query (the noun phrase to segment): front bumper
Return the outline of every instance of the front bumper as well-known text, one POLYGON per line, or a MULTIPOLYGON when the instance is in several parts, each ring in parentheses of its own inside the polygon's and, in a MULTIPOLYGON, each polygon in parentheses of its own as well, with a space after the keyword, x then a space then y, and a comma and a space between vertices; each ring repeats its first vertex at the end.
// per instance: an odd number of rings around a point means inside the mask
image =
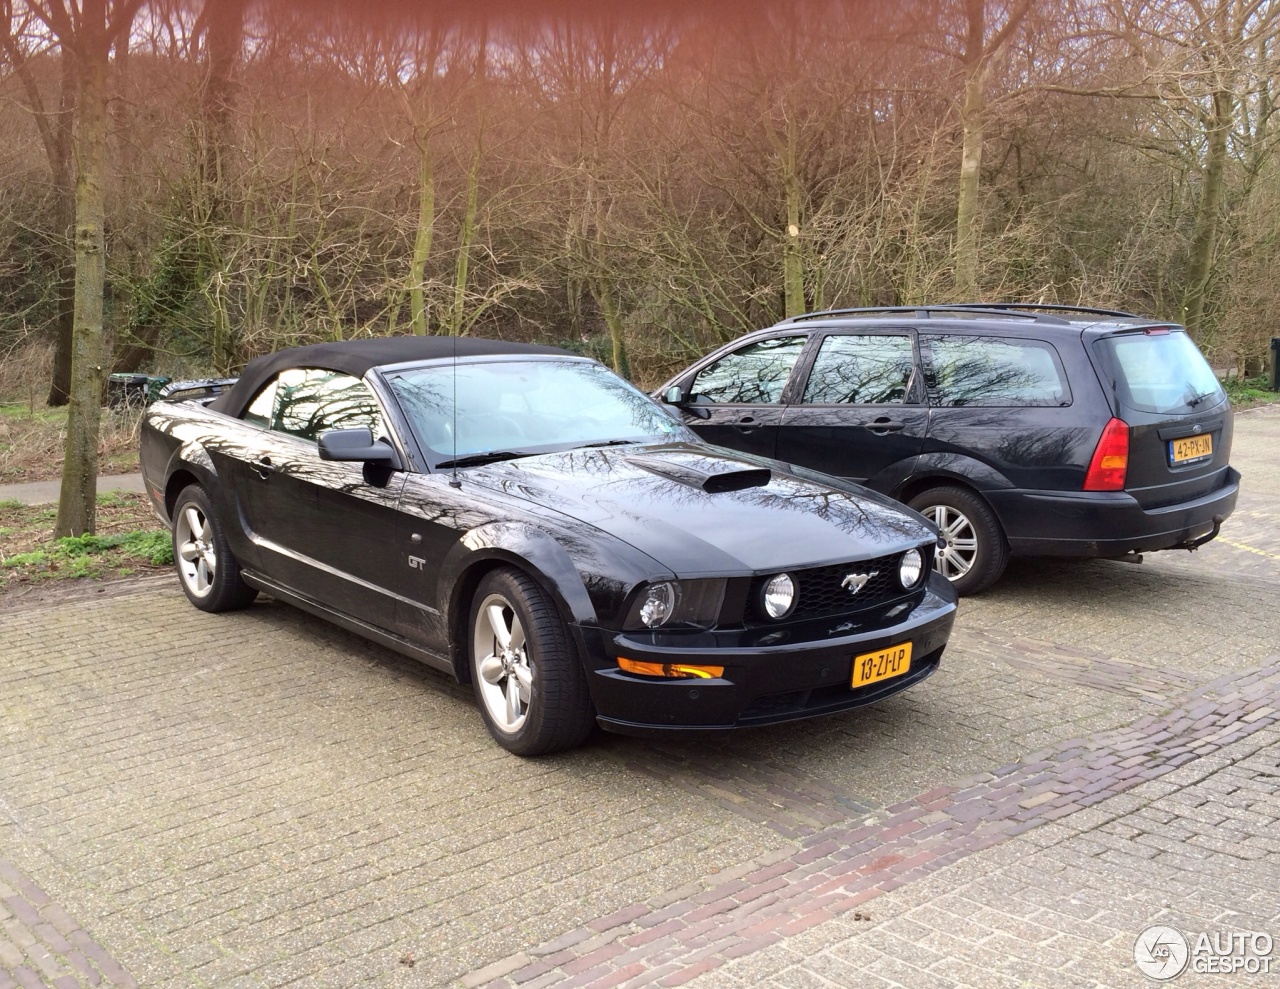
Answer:
POLYGON ((679 634, 616 633, 593 627, 574 627, 587 662, 589 683, 600 726, 616 733, 643 735, 679 730, 722 729, 780 723, 837 712, 869 704, 909 687, 936 672, 957 611, 955 595, 946 580, 934 574, 922 600, 901 618, 856 616, 831 619, 829 623, 806 623, 802 629, 779 629, 771 643, 768 635, 740 636, 741 641, 711 633, 690 633, 688 647, 677 644, 679 634), (850 688, 854 656, 907 642, 913 645, 908 673, 856 689, 850 688), (724 675, 713 679, 662 679, 625 673, 616 666, 619 655, 645 662, 724 666, 724 675))
POLYGON ((1023 556, 1112 557, 1177 548, 1192 548, 1233 512, 1238 495, 1240 474, 1232 468, 1227 468, 1224 485, 1206 495, 1186 502, 1146 510, 1127 492, 1054 492, 1015 490, 986 493, 1004 525, 1012 553, 1023 556))

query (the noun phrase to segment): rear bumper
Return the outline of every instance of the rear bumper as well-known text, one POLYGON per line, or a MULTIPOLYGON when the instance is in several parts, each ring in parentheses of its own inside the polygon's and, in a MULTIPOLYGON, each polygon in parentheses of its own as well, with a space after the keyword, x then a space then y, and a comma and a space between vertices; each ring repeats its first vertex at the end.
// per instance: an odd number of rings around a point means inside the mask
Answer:
POLYGON ((922 601, 900 623, 879 623, 860 632, 855 620, 836 625, 824 638, 747 647, 715 647, 681 648, 649 641, 640 633, 614 633, 592 627, 575 627, 588 667, 588 679, 600 726, 608 730, 637 736, 683 730, 725 729, 780 723, 828 714, 869 704, 918 683, 936 671, 953 624, 956 609, 955 596, 945 580, 934 575, 922 601), (908 642, 913 645, 909 670, 903 675, 852 690, 851 685, 853 657, 908 642), (617 667, 618 655, 645 662, 724 666, 724 676, 712 679, 664 679, 626 674, 617 667))
POLYGON ((1004 525, 1012 553, 1026 556, 1111 557, 1176 548, 1188 548, 1216 530, 1214 526, 1233 512, 1238 495, 1240 474, 1228 467, 1224 485, 1209 494, 1183 503, 1145 510, 1130 494, 1123 492, 1051 492, 1020 490, 985 492, 1004 525))

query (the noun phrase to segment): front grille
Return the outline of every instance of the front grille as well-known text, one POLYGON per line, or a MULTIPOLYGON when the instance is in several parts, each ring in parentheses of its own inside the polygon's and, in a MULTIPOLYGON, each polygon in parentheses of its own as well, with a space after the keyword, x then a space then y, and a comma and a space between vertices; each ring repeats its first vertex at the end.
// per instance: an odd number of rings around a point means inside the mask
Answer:
MULTIPOLYGON (((858 611, 907 595, 897 580, 900 554, 892 554, 870 560, 850 562, 789 572, 796 581, 798 594, 795 608, 785 621, 796 621, 858 611), (869 578, 856 594, 844 583, 851 575, 864 575, 869 578)), ((769 621, 761 609, 760 601, 763 587, 772 574, 752 581, 751 612, 756 621, 769 621)))

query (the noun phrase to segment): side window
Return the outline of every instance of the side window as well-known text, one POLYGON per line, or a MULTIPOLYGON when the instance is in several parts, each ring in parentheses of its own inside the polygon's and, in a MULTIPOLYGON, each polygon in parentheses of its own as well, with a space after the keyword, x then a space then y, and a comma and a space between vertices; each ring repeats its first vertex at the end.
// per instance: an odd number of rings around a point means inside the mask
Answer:
POLYGON ((270 428, 271 424, 278 378, 269 382, 257 395, 246 410, 243 417, 244 421, 266 428, 270 428))
POLYGON ((786 382, 805 344, 806 337, 784 337, 757 342, 740 349, 700 371, 695 378, 692 390, 692 399, 717 404, 775 404, 780 401, 786 382))
POLYGON ((326 430, 367 427, 376 435, 385 434, 378 407, 370 391, 360 380, 349 375, 317 369, 291 369, 281 373, 276 380, 276 399, 271 429, 314 441, 326 430))
POLYGON ((912 339, 906 335, 831 335, 823 340, 806 385, 802 401, 807 404, 900 404, 905 402, 913 367, 912 339))
POLYGON ((988 337, 952 336, 921 337, 925 368, 925 378, 930 404, 934 406, 1061 406, 1070 404, 1070 393, 1056 353, 1049 344, 1038 341, 988 337))

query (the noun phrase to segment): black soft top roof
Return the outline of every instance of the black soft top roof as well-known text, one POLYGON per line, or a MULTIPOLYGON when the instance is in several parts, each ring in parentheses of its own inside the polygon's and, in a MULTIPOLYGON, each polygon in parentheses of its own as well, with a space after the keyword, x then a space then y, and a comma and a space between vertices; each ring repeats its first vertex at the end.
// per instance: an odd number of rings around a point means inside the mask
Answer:
POLYGON ((371 368, 399 363, 447 358, 521 354, 546 354, 572 356, 569 352, 551 347, 477 338, 434 336, 377 337, 317 344, 285 349, 250 361, 234 386, 217 397, 208 408, 239 418, 264 384, 281 371, 291 368, 316 368, 340 372, 362 377, 371 368))

